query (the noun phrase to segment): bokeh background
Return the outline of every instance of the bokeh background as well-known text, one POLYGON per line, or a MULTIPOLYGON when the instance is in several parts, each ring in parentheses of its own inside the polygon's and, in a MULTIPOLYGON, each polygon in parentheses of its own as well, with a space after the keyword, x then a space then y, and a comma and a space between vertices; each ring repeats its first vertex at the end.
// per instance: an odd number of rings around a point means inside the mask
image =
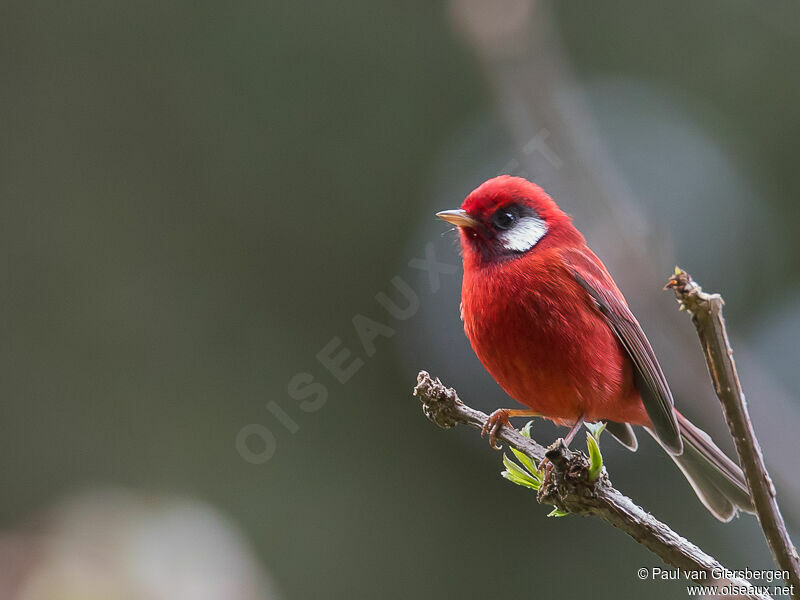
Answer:
MULTIPOLYGON (((58 600, 62 598, 205 599, 569 597, 675 597, 682 584, 638 581, 636 568, 661 564, 642 547, 598 521, 577 518, 549 519, 530 493, 499 478, 500 458, 470 431, 439 431, 423 418, 410 390, 423 367, 457 388, 467 402, 486 410, 509 404, 469 352, 458 317, 460 275, 455 239, 431 213, 454 206, 483 179, 504 172, 531 176, 557 197, 616 276, 660 356, 681 408, 731 449, 689 322, 660 288, 677 262, 726 299, 729 325, 753 417, 793 533, 798 536, 800 485, 797 480, 800 307, 800 181, 797 167, 800 133, 800 13, 794 2, 562 2, 453 0, 441 2, 96 2, 6 1, 0 7, 0 184, 1 314, 0 493, 0 598, 58 600), (335 338, 364 364, 342 385, 316 355, 335 338), (412 288, 420 303, 404 321, 388 316, 375 295, 398 297, 396 276, 412 288), (368 355, 352 328, 358 313, 391 327, 368 355), (301 404, 288 391, 298 373, 325 387, 325 403, 301 404), (449 267, 436 279, 410 262, 427 254, 449 267)), ((635 456, 605 441, 606 461, 614 484, 732 568, 769 568, 770 556, 753 517, 719 525, 704 511, 669 460, 646 438, 635 456)), ((537 422, 533 434, 545 442, 559 430, 537 422)))

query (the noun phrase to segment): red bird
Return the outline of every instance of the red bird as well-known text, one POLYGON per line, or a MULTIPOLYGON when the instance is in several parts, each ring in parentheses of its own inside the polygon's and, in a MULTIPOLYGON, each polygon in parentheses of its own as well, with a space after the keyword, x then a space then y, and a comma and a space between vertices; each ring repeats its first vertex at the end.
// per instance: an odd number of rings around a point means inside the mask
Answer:
POLYGON ((530 410, 499 409, 492 414, 486 429, 495 448, 495 432, 513 416, 540 416, 572 428, 564 440, 569 443, 584 422, 607 421, 609 433, 634 452, 638 444, 632 425, 643 426, 671 456, 691 484, 702 503, 721 521, 729 521, 739 510, 754 511, 742 471, 701 431, 675 409, 672 394, 650 344, 610 274, 566 215, 540 187, 522 178, 502 176, 488 180, 466 197, 461 209, 438 212, 437 216, 459 227, 464 267, 461 311, 467 337, 479 359, 502 388, 530 410))

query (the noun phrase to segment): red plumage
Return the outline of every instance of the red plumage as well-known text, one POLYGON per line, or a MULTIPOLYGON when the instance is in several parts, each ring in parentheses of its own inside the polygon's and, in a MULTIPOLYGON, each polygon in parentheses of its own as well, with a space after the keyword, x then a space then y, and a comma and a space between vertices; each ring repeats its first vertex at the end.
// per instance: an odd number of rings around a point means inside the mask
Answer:
MULTIPOLYGON (((564 426, 604 420, 617 425, 614 435, 635 449, 636 439, 629 425, 645 426, 676 461, 705 505, 721 520, 729 520, 738 509, 753 510, 741 470, 700 431, 675 411, 669 387, 650 344, 615 283, 599 258, 591 251, 571 220, 539 186, 520 178, 500 176, 483 183, 466 198, 460 210, 441 212, 438 216, 460 227, 464 274, 462 293, 462 316, 467 337, 483 365, 510 396, 539 415, 564 426)), ((503 409, 494 413, 495 423, 507 423, 508 411, 503 409)))
POLYGON ((488 259, 472 241, 468 229, 462 229, 464 266, 462 312, 466 333, 476 354, 493 377, 512 398, 561 425, 572 425, 582 416, 589 421, 609 420, 640 425, 650 424, 639 394, 634 386, 630 359, 587 293, 575 280, 570 265, 587 279, 599 281, 624 304, 624 299, 600 260, 587 246, 583 237, 570 220, 539 186, 519 178, 499 177, 488 181, 469 195, 461 208, 483 220, 506 201, 516 198, 525 200, 546 222, 549 231, 534 248, 521 256, 497 260, 488 259))

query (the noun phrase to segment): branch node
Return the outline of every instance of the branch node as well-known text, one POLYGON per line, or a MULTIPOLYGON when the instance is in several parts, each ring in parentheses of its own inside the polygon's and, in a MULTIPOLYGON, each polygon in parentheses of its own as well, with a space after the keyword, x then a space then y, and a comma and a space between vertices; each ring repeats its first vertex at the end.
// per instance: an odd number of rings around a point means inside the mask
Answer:
POLYGON ((429 373, 423 370, 419 372, 416 385, 413 391, 413 395, 419 398, 423 406, 423 411, 427 418, 440 427, 446 429, 451 428, 462 422, 456 410, 456 406, 462 404, 454 389, 445 387, 439 379, 431 377, 429 373))
POLYGON ((681 310, 687 311, 693 316, 698 313, 698 309, 702 309, 706 312, 713 313, 719 310, 725 302, 719 294, 711 294, 704 292, 701 286, 692 279, 691 275, 682 269, 676 267, 675 271, 666 284, 664 290, 671 289, 674 293, 680 305, 681 310))
POLYGON ((563 439, 559 438, 547 449, 545 456, 552 465, 550 473, 539 491, 538 501, 543 504, 552 504, 560 509, 575 514, 591 514, 591 501, 597 497, 599 487, 610 487, 610 482, 604 468, 599 477, 592 481, 589 473, 590 463, 588 457, 580 451, 571 451, 565 444, 563 439))

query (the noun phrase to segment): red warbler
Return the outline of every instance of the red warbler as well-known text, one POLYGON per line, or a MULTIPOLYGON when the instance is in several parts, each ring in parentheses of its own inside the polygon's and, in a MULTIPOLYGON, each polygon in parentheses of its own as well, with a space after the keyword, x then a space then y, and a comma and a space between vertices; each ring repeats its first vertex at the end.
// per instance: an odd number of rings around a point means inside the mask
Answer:
POLYGON ((500 409, 492 414, 486 430, 494 447, 496 432, 514 416, 540 416, 572 429, 565 439, 568 444, 584 422, 606 421, 609 433, 634 452, 638 444, 632 425, 643 426, 671 456, 708 510, 721 521, 729 521, 739 510, 754 511, 742 471, 699 429, 675 409, 672 394, 650 343, 614 281, 570 219, 539 186, 519 177, 501 176, 486 181, 466 197, 460 209, 440 212, 436 215, 459 228, 464 270, 461 311, 467 336, 481 363, 509 395, 529 409, 500 409))

